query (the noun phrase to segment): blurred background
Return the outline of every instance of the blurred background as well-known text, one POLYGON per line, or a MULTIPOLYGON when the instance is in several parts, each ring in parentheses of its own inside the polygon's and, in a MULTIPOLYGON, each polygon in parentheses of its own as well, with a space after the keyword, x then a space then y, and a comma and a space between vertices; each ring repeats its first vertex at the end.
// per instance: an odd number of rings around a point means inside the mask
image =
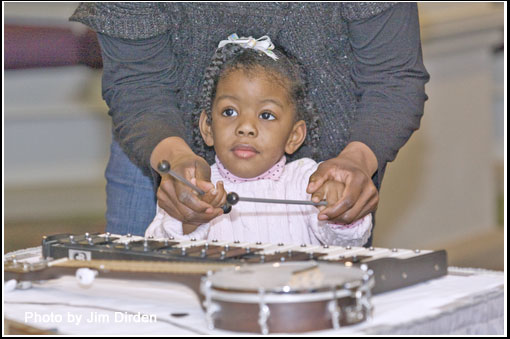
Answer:
MULTIPOLYGON (((450 265, 504 270, 506 260, 505 179, 506 106, 505 97, 506 64, 504 49, 504 3, 427 3, 419 3, 424 62, 432 78, 425 88, 428 96, 421 127, 399 153, 395 161, 388 166, 382 187, 374 238, 374 246, 393 248, 447 249, 450 265)), ((4 176, 3 205, 4 254, 17 249, 40 245, 41 236, 59 233, 104 232, 105 186, 104 171, 107 161, 111 136, 108 110, 101 97, 101 59, 95 35, 83 25, 67 21, 78 3, 54 2, 4 3, 4 176)))

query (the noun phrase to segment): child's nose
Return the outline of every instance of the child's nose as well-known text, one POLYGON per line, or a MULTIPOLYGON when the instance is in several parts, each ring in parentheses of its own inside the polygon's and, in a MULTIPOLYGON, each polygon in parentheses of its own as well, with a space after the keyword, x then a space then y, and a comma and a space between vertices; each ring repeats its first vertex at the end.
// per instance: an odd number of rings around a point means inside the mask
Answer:
POLYGON ((258 134, 258 130, 257 130, 255 122, 251 121, 251 119, 244 119, 240 121, 239 120, 239 124, 236 130, 236 135, 241 136, 249 136, 256 137, 258 134))

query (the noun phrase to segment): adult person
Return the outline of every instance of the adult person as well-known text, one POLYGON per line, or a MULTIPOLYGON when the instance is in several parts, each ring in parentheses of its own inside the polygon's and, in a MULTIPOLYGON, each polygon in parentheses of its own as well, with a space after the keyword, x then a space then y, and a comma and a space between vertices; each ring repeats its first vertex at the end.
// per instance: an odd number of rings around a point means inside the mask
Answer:
MULTIPOLYGON (((167 213, 179 220, 200 225, 223 213, 197 196, 187 187, 166 176, 161 178, 155 169, 160 160, 168 160, 175 171, 194 181, 205 190, 211 189, 209 164, 213 162, 213 152, 204 159, 193 153, 191 116, 198 98, 203 74, 217 42, 235 31, 240 36, 270 36, 274 43, 295 56, 307 71, 311 99, 315 102, 321 118, 320 154, 314 160, 323 162, 311 177, 308 192, 315 193, 327 179, 345 183, 343 198, 325 214, 333 222, 349 223, 377 209, 378 193, 387 163, 395 158, 398 151, 419 126, 426 97, 424 87, 429 78, 422 61, 417 5, 413 3, 257 3, 81 3, 70 20, 85 23, 97 32, 102 51, 104 69, 102 94, 110 109, 113 135, 110 160, 107 167, 107 230, 116 233, 142 234, 154 216, 156 202, 153 190, 157 188, 157 202, 167 213)), ((311 151, 305 145, 292 156, 297 158, 308 156, 311 151)))

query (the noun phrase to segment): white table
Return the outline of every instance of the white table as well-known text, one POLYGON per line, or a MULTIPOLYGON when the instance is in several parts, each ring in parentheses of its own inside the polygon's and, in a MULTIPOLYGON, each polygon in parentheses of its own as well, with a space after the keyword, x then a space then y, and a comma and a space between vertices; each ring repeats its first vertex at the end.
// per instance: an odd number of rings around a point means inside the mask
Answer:
MULTIPOLYGON (((195 294, 185 286, 173 283, 134 281, 107 279, 96 279, 91 287, 85 288, 79 285, 74 277, 69 276, 49 281, 33 284, 31 288, 4 291, 4 318, 41 329, 51 329, 60 334, 81 335, 238 335, 242 333, 208 329, 203 311, 195 294)), ((506 334, 506 307, 505 303, 506 279, 503 272, 451 267, 447 276, 371 297, 374 308, 373 318, 357 325, 334 330, 306 333, 306 335, 339 335, 348 334, 363 335, 374 334, 389 335, 402 334, 425 335, 455 334, 459 335, 474 334, 506 334)))

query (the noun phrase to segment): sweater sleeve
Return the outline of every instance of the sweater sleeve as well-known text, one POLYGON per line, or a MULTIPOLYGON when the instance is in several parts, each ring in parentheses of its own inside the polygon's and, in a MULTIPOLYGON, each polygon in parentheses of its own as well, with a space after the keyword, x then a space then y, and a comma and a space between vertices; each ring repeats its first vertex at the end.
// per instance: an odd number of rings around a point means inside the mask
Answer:
POLYGON ((152 174, 156 182, 160 178, 151 170, 149 160, 154 147, 162 140, 171 136, 183 137, 186 133, 181 112, 176 101, 176 93, 179 88, 177 72, 179 63, 173 53, 172 33, 178 26, 179 19, 178 6, 173 4, 148 2, 140 3, 109 3, 94 2, 80 4, 69 20, 85 24, 97 33, 102 52, 103 64, 102 95, 109 108, 109 114, 112 118, 112 128, 114 136, 130 159, 134 163, 147 175, 152 174))
POLYGON ((387 162, 394 161, 398 151, 408 140, 413 132, 419 128, 424 108, 424 103, 427 99, 424 87, 430 76, 423 65, 417 5, 413 3, 399 3, 374 16, 355 16, 356 9, 349 9, 348 23, 354 60, 352 75, 357 87, 357 114, 352 126, 350 141, 359 141, 365 143, 376 155, 378 162, 378 170, 373 180, 379 188, 387 162))
POLYGON ((337 246, 355 246, 360 247, 365 245, 368 241, 371 235, 372 227, 372 214, 369 214, 364 217, 349 224, 344 225, 328 223, 328 222, 317 220, 317 217, 311 218, 310 223, 320 241, 325 244, 337 246))
POLYGON ((194 239, 199 240, 203 240, 207 239, 210 227, 209 222, 201 225, 191 233, 187 234, 183 234, 182 222, 172 217, 167 213, 158 205, 157 208, 155 217, 151 223, 147 228, 145 233, 145 237, 164 238, 171 238, 179 240, 189 240, 194 239))
POLYGON ((68 20, 83 23, 95 31, 112 37, 119 38, 136 40, 149 38, 160 35, 171 29, 179 28, 180 12, 179 5, 175 3, 157 2, 81 2, 68 20))
POLYGON ((150 174, 150 156, 155 146, 162 140, 171 136, 178 136, 185 139, 185 131, 186 127, 176 101, 176 91, 178 86, 175 74, 177 67, 177 63, 171 49, 170 35, 166 34, 151 38, 134 41, 111 37, 103 34, 97 34, 102 49, 103 63, 102 95, 109 108, 109 114, 112 118, 112 129, 116 139, 130 159, 147 174, 150 174))

